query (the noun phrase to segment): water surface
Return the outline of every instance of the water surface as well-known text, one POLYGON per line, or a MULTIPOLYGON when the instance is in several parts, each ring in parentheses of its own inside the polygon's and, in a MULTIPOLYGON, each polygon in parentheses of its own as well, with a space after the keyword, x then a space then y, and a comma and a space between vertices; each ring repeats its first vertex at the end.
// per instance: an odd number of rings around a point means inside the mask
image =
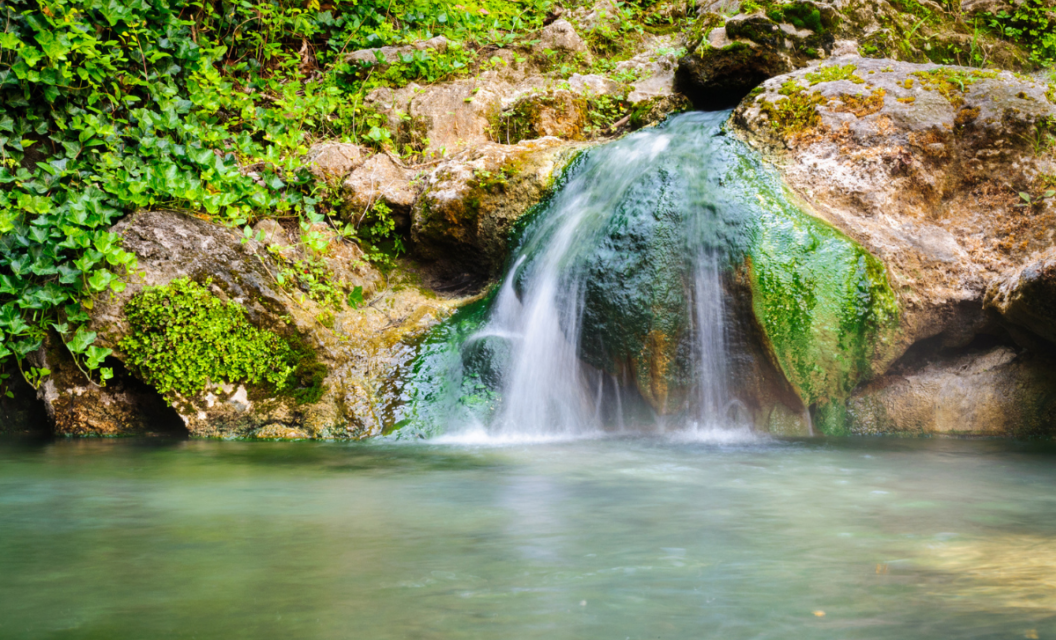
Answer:
POLYGON ((81 441, 34 443, 0 441, 0 638, 213 638, 528 639, 993 638, 1056 637, 1056 447, 986 441, 908 440, 783 441, 728 438, 720 444, 654 437, 505 445, 296 443, 81 441))

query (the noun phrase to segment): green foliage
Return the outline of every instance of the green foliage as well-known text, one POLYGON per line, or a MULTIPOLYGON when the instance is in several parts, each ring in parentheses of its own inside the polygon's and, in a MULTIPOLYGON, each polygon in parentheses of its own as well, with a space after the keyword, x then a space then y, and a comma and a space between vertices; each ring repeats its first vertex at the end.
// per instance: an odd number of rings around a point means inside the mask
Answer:
POLYGON ((1023 46, 1030 52, 1030 57, 1038 66, 1049 67, 1056 63, 1056 15, 1049 0, 1027 0, 1012 9, 1011 13, 1004 10, 989 16, 988 23, 998 34, 1023 46))
MULTIPOLYGON (((201 1, 10 0, 0 5, 0 217, 0 362, 13 358, 27 377, 39 383, 42 374, 22 368, 26 357, 39 348, 48 329, 56 328, 82 368, 100 371, 103 356, 80 333, 93 297, 124 288, 123 276, 135 270, 135 259, 108 229, 125 214, 141 208, 181 208, 238 227, 265 216, 298 216, 308 223, 323 222, 327 206, 299 162, 311 141, 322 138, 342 138, 384 148, 393 141, 382 118, 363 105, 362 95, 374 85, 421 79, 431 81, 467 68, 475 52, 457 43, 506 44, 540 26, 552 0, 468 0, 456 6, 424 0, 334 0, 323 11, 317 0, 215 3, 201 1), (345 61, 347 51, 424 39, 441 33, 455 42, 444 55, 416 52, 375 73, 345 61)), ((379 215, 367 233, 378 248, 394 225, 379 215)))
POLYGON ((802 3, 798 4, 782 5, 771 8, 767 13, 768 17, 776 22, 790 23, 798 29, 808 29, 817 33, 824 32, 821 13, 818 8, 810 4, 802 3))
POLYGON ((124 310, 131 331, 120 343, 130 369, 164 395, 175 394, 191 396, 204 392, 208 384, 239 383, 268 386, 276 390, 284 390, 296 369, 297 357, 290 345, 276 334, 254 327, 247 321, 244 308, 233 302, 224 302, 208 291, 209 281, 203 286, 188 279, 177 279, 162 287, 147 288, 127 303, 124 310))

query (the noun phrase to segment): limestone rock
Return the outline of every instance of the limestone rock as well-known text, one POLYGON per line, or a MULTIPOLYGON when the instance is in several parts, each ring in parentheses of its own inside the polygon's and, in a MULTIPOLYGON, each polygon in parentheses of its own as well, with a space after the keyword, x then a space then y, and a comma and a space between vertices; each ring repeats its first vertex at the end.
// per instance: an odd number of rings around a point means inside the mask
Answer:
POLYGON ((42 393, 59 433, 117 435, 171 428, 173 421, 181 422, 192 435, 228 437, 362 437, 380 434, 399 399, 393 384, 413 356, 412 342, 458 302, 439 299, 411 285, 380 289, 381 275, 356 259, 359 254, 331 235, 329 250, 324 253, 335 289, 350 290, 353 282, 362 282, 370 304, 360 308, 323 306, 294 285, 296 260, 305 249, 294 246, 293 238, 273 221, 258 226, 272 250, 254 240, 243 242, 239 231, 174 212, 140 212, 121 221, 112 229, 139 258, 139 273, 129 278, 127 290, 97 301, 91 312, 90 328, 98 333, 99 345, 115 349, 111 363, 119 373, 104 389, 90 384, 75 368, 62 347, 51 343, 41 357, 53 373, 42 393), (210 279, 210 290, 219 297, 242 305, 251 324, 307 346, 317 359, 311 374, 320 373, 322 394, 317 401, 300 405, 293 397, 231 383, 213 383, 197 397, 167 396, 176 412, 166 408, 159 394, 123 369, 120 341, 130 330, 124 314, 125 304, 145 287, 163 285, 182 276, 202 283, 210 279), (288 288, 279 285, 275 276, 286 268, 288 288))
POLYGON ((734 124, 745 139, 771 156, 788 184, 824 219, 864 246, 884 263, 902 309, 901 336, 881 359, 890 363, 916 341, 938 335, 954 342, 966 342, 983 319, 982 296, 995 276, 1022 262, 1026 255, 1053 245, 1056 210, 1049 200, 1038 201, 1029 208, 1020 207, 1019 191, 1037 192, 1037 176, 1056 173, 1052 155, 1039 154, 1027 140, 1040 124, 1056 115, 1056 107, 1045 96, 1047 86, 1004 72, 845 57, 767 81, 735 111, 734 124), (789 99, 811 105, 807 119, 790 118, 789 99))
POLYGON ((569 88, 572 92, 584 95, 607 96, 618 95, 622 92, 620 85, 614 81, 604 76, 596 74, 590 74, 586 75, 578 74, 573 74, 568 81, 569 88))
POLYGON ((395 216, 407 218, 417 195, 417 188, 411 183, 415 173, 401 166, 387 154, 380 153, 372 156, 350 174, 343 184, 351 210, 350 216, 358 216, 379 202, 385 203, 392 211, 395 216))
POLYGON ((660 38, 644 51, 629 59, 618 63, 616 67, 617 72, 632 71, 637 77, 627 97, 628 102, 636 104, 649 100, 669 97, 675 94, 675 72, 678 62, 676 56, 670 52, 674 47, 674 41, 660 38))
POLYGON ((999 313, 1007 322, 1032 332, 1056 345, 1056 248, 1050 248, 1014 271, 1004 279, 994 279, 987 292, 985 302, 986 307, 999 313))
POLYGON ((423 149, 427 154, 437 157, 454 154, 474 145, 492 140, 491 129, 493 120, 502 110, 528 92, 548 89, 556 85, 556 81, 538 74, 529 61, 518 57, 515 52, 505 49, 492 52, 491 58, 499 60, 471 78, 424 86, 412 84, 400 89, 379 88, 365 97, 365 104, 388 118, 388 126, 399 144, 423 149))
POLYGON ((991 14, 995 14, 1003 10, 1007 11, 1015 5, 1022 4, 1023 0, 1019 0, 1015 2, 1008 0, 961 0, 960 7, 962 12, 969 14, 984 13, 991 14))
POLYGON ((995 347, 989 350, 950 358, 938 358, 918 368, 884 376, 857 390, 848 403, 848 427, 855 434, 881 434, 886 433, 1006 436, 1034 436, 1051 434, 1056 421, 1056 364, 1040 356, 1018 354, 1007 347, 995 347))
POLYGON ((312 146, 306 157, 306 161, 313 175, 320 179, 329 180, 341 180, 350 172, 361 165, 368 154, 361 146, 353 144, 328 142, 312 146))
POLYGON ((454 268, 488 277, 495 276, 505 260, 507 236, 514 222, 545 195, 559 172, 583 145, 566 143, 552 136, 510 145, 491 143, 479 146, 460 156, 441 163, 423 178, 423 193, 414 206, 412 237, 417 254, 424 259, 449 264, 454 268))

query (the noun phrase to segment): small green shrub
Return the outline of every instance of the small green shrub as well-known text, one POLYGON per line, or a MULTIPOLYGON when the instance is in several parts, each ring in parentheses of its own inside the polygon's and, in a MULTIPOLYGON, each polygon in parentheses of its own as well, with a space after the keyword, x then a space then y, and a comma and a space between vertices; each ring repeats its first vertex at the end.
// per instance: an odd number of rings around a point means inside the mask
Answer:
POLYGON ((1009 12, 1003 10, 989 16, 989 26, 1002 36, 1025 47, 1030 53, 1031 60, 1039 66, 1052 66, 1056 61, 1056 13, 1051 5, 1051 0, 1027 0, 1009 12))
POLYGON ((286 390, 297 367, 299 354, 284 340, 272 332, 254 327, 248 322, 244 308, 233 302, 223 302, 204 286, 186 278, 174 280, 165 286, 148 288, 130 300, 124 309, 131 331, 120 343, 130 369, 164 395, 175 393, 189 397, 201 393, 209 383, 241 383, 267 386, 279 391, 286 390))

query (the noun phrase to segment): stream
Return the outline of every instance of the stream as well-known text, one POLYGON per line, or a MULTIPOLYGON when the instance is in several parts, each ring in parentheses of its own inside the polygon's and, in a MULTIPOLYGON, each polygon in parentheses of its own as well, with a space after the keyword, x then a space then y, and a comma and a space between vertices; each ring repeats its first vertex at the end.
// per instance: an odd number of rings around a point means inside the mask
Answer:
POLYGON ((189 638, 658 639, 1046 638, 1056 634, 1056 445, 995 441, 872 439, 776 439, 733 432, 645 437, 604 437, 526 444, 466 435, 437 443, 349 443, 96 440, 0 441, 0 638, 189 638))

